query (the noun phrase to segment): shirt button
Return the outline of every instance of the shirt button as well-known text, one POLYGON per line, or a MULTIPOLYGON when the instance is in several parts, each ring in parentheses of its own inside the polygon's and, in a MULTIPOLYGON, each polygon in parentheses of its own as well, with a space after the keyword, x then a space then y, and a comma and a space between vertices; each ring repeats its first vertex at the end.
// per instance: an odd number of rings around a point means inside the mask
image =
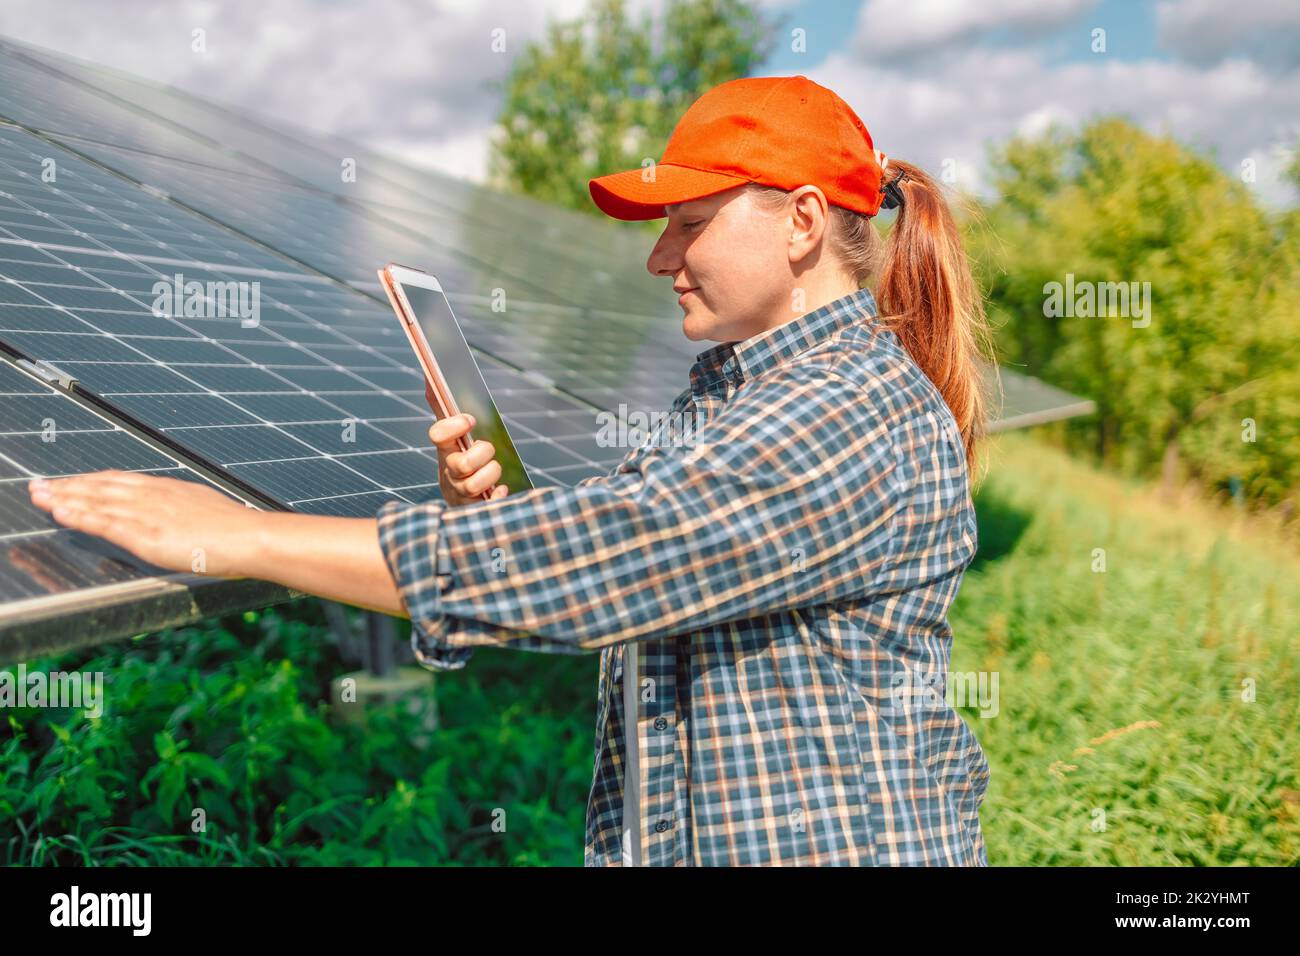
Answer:
POLYGON ((668 725, 668 721, 663 717, 661 716, 655 719, 654 726, 657 731, 663 731, 667 729, 668 725))
POLYGON ((660 819, 655 825, 655 831, 661 833, 666 831, 672 826, 671 822, 665 819, 660 819))

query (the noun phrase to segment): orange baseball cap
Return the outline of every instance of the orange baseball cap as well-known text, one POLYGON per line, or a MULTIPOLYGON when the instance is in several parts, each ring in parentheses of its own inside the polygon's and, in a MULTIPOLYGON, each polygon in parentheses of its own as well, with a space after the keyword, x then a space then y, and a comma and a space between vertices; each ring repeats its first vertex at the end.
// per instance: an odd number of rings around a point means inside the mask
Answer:
POLYGON ((884 172, 889 159, 875 148, 865 124, 837 94, 802 75, 740 78, 722 83, 698 97, 676 124, 660 163, 590 179, 588 188, 597 206, 609 216, 630 222, 666 217, 665 205, 693 200, 750 182, 791 190, 803 185, 817 185, 831 204, 875 216, 884 200, 884 172))

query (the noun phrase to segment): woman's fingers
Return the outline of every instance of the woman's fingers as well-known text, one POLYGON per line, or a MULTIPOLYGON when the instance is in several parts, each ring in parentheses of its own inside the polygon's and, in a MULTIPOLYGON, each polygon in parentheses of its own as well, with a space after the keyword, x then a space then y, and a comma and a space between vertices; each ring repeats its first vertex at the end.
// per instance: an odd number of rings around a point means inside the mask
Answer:
POLYGON ((57 478, 40 478, 29 481, 29 487, 40 487, 52 488, 56 486, 61 491, 82 494, 94 493, 107 496, 126 497, 134 497, 140 495, 143 489, 160 481, 159 477, 118 470, 103 470, 101 471, 57 478))
POLYGON ((465 479, 453 479, 452 483, 454 488, 467 498, 476 498, 485 491, 494 488, 501 475, 502 471, 500 463, 494 459, 465 479))
POLYGON ((477 421, 467 413, 436 421, 429 429, 429 437, 437 447, 441 485, 444 496, 451 504, 462 504, 481 499, 483 493, 491 490, 491 500, 497 500, 509 493, 505 485, 496 485, 502 474, 501 464, 495 460, 495 448, 491 442, 481 439, 474 441, 468 449, 460 449, 459 440, 468 434, 477 421))
POLYGON ((65 526, 103 537, 145 560, 168 569, 193 572, 196 549, 204 558, 203 573, 224 574, 239 566, 253 542, 251 531, 260 516, 215 488, 182 479, 109 471, 102 471, 72 477, 31 481, 28 486, 32 503, 65 526))
POLYGON ((129 510, 107 509, 100 507, 88 507, 76 501, 57 505, 52 509, 51 514, 55 521, 66 527, 102 537, 117 545, 128 546, 138 537, 145 526, 141 524, 138 513, 129 510))
POLYGON ((460 479, 468 478, 476 471, 492 460, 495 454, 494 446, 489 442, 480 439, 474 442, 468 450, 452 452, 446 456, 446 466, 452 477, 460 479))
POLYGON ((84 499, 90 502, 110 503, 115 502, 132 502, 137 500, 143 495, 142 485, 118 481, 110 478, 99 479, 89 476, 78 476, 55 480, 58 484, 51 484, 46 481, 39 483, 29 483, 29 491, 34 501, 39 502, 47 500, 56 495, 64 499, 84 499))
POLYGON ((439 419, 429 428, 429 437, 437 447, 441 458, 459 450, 458 440, 469 433, 475 422, 472 415, 463 414, 447 418, 439 419))

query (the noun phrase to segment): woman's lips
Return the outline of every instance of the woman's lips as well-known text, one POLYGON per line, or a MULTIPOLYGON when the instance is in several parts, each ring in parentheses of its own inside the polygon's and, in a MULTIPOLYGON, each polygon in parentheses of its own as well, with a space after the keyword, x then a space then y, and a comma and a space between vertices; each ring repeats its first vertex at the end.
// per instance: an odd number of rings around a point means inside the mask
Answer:
POLYGON ((684 291, 679 297, 679 304, 683 302, 687 296, 698 290, 694 288, 684 291))

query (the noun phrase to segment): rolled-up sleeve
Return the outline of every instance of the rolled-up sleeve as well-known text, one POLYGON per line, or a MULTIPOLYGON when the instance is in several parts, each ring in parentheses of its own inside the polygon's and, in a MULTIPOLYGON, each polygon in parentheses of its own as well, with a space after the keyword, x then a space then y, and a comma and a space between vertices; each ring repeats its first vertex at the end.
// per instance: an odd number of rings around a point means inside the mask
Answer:
POLYGON ((380 545, 412 624, 411 646, 417 661, 432 670, 455 670, 464 668, 472 654, 472 648, 451 646, 439 641, 443 616, 439 599, 439 588, 446 583, 438 574, 440 557, 444 576, 447 564, 439 533, 442 512, 448 507, 444 501, 431 501, 415 506, 393 500, 382 507, 378 516, 378 532, 380 545))
POLYGON ((475 646, 496 645, 558 653, 590 653, 611 644, 693 631, 716 623, 865 595, 885 577, 903 497, 908 493, 888 417, 865 386, 817 366, 797 366, 748 384, 687 443, 650 447, 624 461, 613 473, 567 488, 541 487, 482 504, 449 507, 443 501, 386 503, 379 513, 379 540, 412 622, 412 644, 421 663, 438 670, 463 668, 475 646))

